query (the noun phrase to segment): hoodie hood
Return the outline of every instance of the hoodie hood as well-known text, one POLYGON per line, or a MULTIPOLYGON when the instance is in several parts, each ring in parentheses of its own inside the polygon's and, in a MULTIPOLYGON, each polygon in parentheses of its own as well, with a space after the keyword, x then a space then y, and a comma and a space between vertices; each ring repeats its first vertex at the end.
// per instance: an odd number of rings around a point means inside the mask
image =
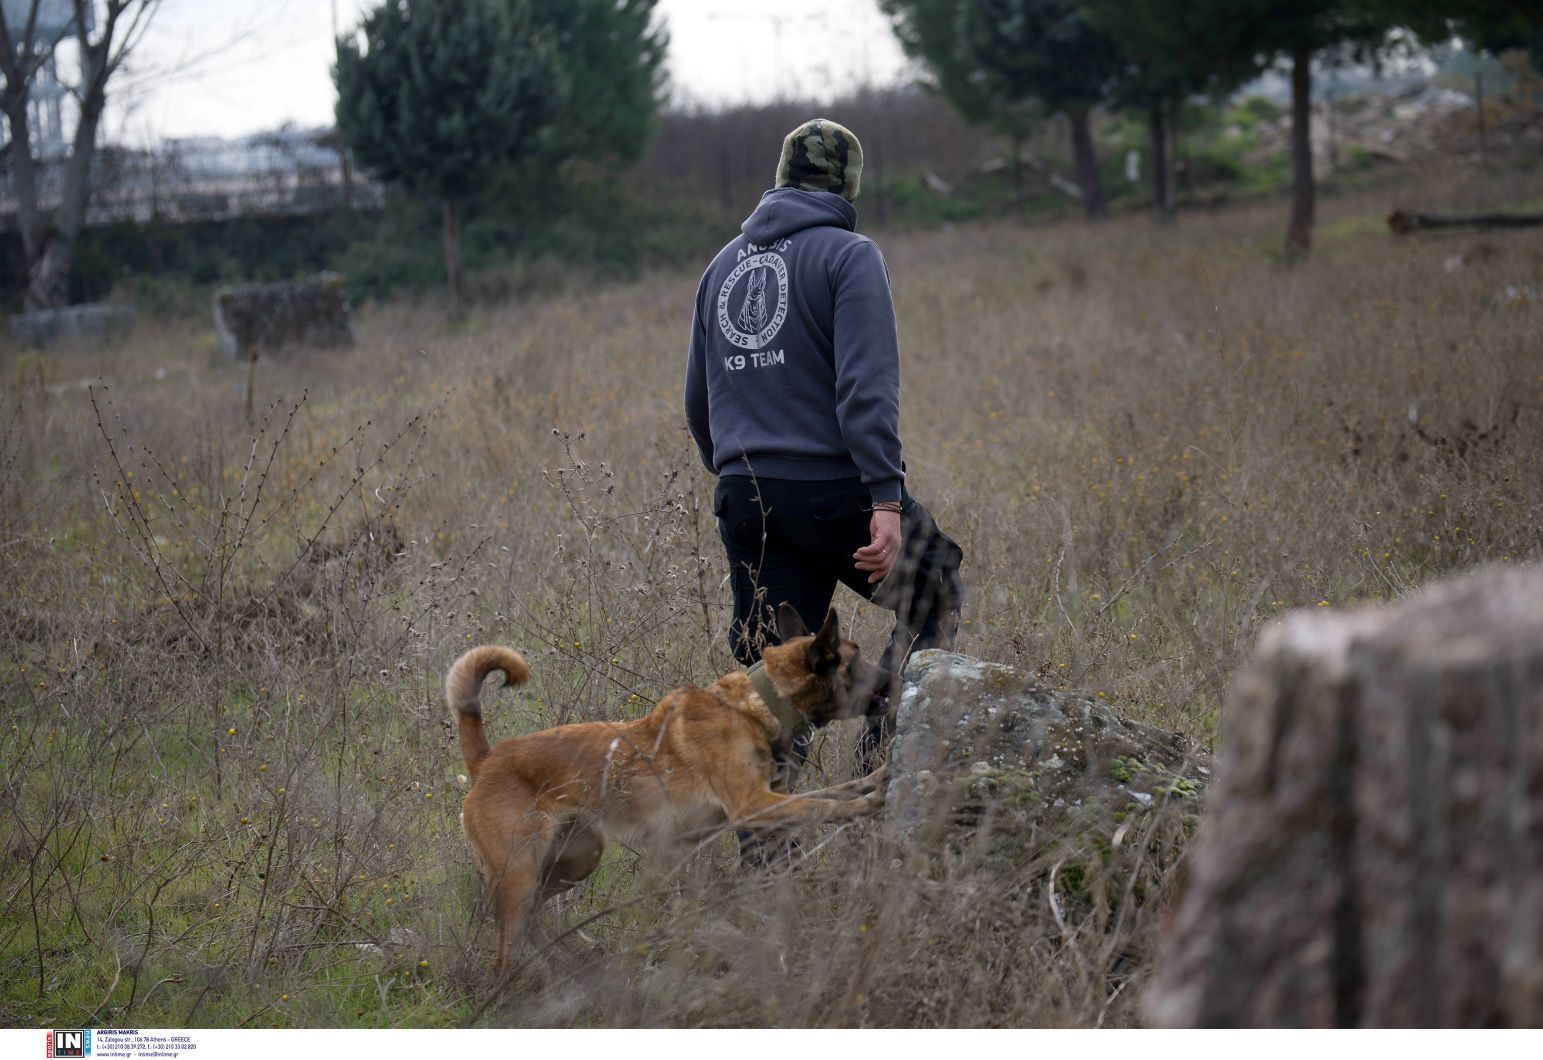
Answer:
POLYGON ((834 226, 849 231, 855 231, 858 216, 854 206, 838 194, 824 191, 806 191, 789 186, 764 192, 756 208, 741 226, 742 233, 755 244, 767 245, 799 231, 818 226, 834 226))

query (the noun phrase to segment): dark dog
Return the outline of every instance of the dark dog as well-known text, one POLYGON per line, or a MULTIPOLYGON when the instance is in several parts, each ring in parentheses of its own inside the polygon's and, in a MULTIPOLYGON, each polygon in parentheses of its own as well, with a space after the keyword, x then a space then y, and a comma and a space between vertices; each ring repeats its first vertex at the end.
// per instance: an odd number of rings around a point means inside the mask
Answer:
POLYGON ((628 723, 595 722, 562 726, 489 745, 483 726, 479 692, 487 675, 501 670, 507 684, 521 684, 529 675, 526 660, 509 648, 485 645, 466 652, 447 673, 447 697, 458 722, 460 746, 473 782, 462 810, 462 824, 492 898, 498 927, 496 969, 502 971, 528 917, 542 901, 581 882, 598 867, 607 838, 643 848, 676 845, 728 826, 758 830, 856 818, 879 810, 883 803, 883 769, 859 780, 797 796, 774 791, 776 763, 785 758, 796 729, 864 715, 882 674, 861 659, 856 644, 839 636, 835 610, 812 636, 794 610, 784 603, 776 616, 782 645, 764 649, 761 675, 732 671, 705 689, 679 688, 667 695, 647 716, 628 723))

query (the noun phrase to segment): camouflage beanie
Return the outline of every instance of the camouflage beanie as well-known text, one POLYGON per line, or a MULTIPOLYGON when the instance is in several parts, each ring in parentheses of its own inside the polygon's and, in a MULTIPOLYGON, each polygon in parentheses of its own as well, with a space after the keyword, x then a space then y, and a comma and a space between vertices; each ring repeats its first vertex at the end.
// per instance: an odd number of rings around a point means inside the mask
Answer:
POLYGON ((808 191, 827 191, 839 194, 850 202, 858 197, 863 160, 861 145, 853 133, 841 125, 826 119, 813 119, 801 125, 785 137, 776 174, 775 187, 793 187, 808 191))

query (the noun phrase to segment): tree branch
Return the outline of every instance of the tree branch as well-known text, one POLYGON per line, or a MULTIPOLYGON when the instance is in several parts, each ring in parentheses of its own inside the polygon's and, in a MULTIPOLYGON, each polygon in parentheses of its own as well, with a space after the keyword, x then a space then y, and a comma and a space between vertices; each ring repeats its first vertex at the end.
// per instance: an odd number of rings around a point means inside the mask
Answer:
POLYGON ((125 59, 138 45, 151 24, 162 0, 140 0, 134 11, 132 19, 123 32, 117 52, 110 57, 107 70, 108 74, 115 72, 125 59))
POLYGON ((36 31, 36 21, 41 0, 31 0, 19 50, 16 46, 3 13, 0 9, 0 72, 4 73, 7 82, 5 92, 7 96, 18 94, 24 98, 29 94, 31 80, 52 54, 54 47, 54 41, 46 41, 42 50, 37 50, 36 31))

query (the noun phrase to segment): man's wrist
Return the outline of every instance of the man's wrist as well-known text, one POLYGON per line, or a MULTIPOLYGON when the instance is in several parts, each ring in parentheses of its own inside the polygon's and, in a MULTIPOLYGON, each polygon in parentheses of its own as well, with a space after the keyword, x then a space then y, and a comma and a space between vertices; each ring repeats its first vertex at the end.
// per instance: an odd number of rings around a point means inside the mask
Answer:
POLYGON ((871 508, 877 509, 881 506, 886 506, 892 510, 899 511, 903 495, 903 479, 897 478, 867 483, 871 499, 871 508))

